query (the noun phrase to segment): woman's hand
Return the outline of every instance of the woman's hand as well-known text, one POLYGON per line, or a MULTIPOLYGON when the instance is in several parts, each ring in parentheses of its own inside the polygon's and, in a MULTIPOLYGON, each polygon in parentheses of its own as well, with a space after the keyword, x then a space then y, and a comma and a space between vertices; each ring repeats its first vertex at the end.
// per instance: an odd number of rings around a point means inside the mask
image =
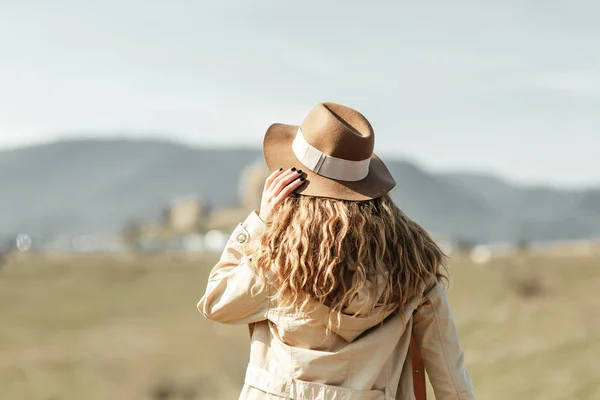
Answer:
POLYGON ((297 170, 294 168, 284 171, 282 168, 272 173, 266 180, 262 196, 259 216, 265 222, 271 215, 273 210, 280 204, 300 186, 304 183, 304 179, 302 176, 302 170, 297 170))

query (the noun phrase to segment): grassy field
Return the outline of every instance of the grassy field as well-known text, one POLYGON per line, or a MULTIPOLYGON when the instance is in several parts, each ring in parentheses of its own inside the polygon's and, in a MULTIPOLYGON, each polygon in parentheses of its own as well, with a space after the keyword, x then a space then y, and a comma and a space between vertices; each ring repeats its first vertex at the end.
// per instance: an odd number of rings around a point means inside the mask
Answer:
MULTIPOLYGON (((245 326, 223 326, 204 320, 194 307, 204 290, 207 274, 216 258, 165 255, 132 257, 84 256, 32 256, 12 257, 0 270, 0 400, 89 400, 236 399, 241 386, 247 357, 248 332, 245 326)), ((566 257, 514 257, 495 260, 483 267, 459 260, 452 262, 452 283, 450 299, 478 399, 600 399, 600 258, 566 257)))

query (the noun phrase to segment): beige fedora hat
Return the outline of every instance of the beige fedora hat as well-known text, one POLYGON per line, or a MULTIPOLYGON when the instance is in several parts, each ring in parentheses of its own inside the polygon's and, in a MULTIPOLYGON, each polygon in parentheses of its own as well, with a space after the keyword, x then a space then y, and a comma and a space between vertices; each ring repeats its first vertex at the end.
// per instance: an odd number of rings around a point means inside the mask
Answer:
POLYGON ((334 103, 327 102, 316 105, 300 125, 272 124, 264 136, 263 151, 268 168, 272 171, 282 168, 286 169, 296 167, 305 173, 305 182, 295 192, 303 195, 357 201, 369 200, 382 196, 395 187, 396 183, 383 161, 373 153, 374 145, 374 131, 368 120, 359 112, 349 107, 334 103))

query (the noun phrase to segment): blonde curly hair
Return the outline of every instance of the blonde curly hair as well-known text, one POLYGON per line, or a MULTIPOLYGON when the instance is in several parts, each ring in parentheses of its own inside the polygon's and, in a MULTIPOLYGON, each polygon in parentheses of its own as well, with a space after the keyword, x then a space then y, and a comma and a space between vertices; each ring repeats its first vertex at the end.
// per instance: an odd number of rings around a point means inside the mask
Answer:
MULTIPOLYGON (((307 196, 294 195, 287 198, 273 213, 267 224, 267 228, 259 243, 250 251, 254 267, 264 282, 270 281, 274 290, 271 295, 282 309, 304 312, 313 304, 323 304, 329 307, 332 313, 341 313, 363 287, 372 282, 377 282, 381 294, 379 298, 369 304, 371 308, 383 306, 386 310, 402 310, 402 306, 412 297, 421 293, 427 283, 435 279, 446 278, 446 256, 426 231, 402 212, 388 195, 371 200, 359 202, 307 196)), ((361 309, 357 313, 367 313, 372 310, 361 309)))

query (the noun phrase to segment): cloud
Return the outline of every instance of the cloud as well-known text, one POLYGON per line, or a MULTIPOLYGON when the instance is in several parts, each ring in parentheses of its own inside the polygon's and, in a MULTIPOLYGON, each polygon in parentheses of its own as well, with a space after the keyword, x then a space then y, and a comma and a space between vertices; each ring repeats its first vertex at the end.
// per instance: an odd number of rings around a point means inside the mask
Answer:
POLYGON ((206 144, 207 143, 218 145, 243 145, 255 147, 260 147, 266 130, 272 123, 281 123, 293 125, 299 125, 313 106, 284 107, 279 105, 265 103, 250 108, 241 106, 224 107, 217 113, 212 115, 212 131, 206 131, 196 137, 187 136, 188 141, 206 144))
POLYGON ((577 70, 571 70, 546 73, 541 75, 536 79, 536 83, 541 87, 548 90, 555 91, 572 93, 593 94, 600 94, 600 70, 584 69, 577 70))
POLYGON ((340 68, 334 60, 314 51, 308 51, 300 49, 288 49, 279 54, 279 59, 282 64, 288 68, 322 78, 335 79, 340 79, 340 68))
POLYGON ((38 127, 25 127, 21 125, 17 127, 8 125, 0 125, 0 150, 4 148, 18 147, 33 144, 35 144, 49 140, 48 134, 43 133, 38 127))

